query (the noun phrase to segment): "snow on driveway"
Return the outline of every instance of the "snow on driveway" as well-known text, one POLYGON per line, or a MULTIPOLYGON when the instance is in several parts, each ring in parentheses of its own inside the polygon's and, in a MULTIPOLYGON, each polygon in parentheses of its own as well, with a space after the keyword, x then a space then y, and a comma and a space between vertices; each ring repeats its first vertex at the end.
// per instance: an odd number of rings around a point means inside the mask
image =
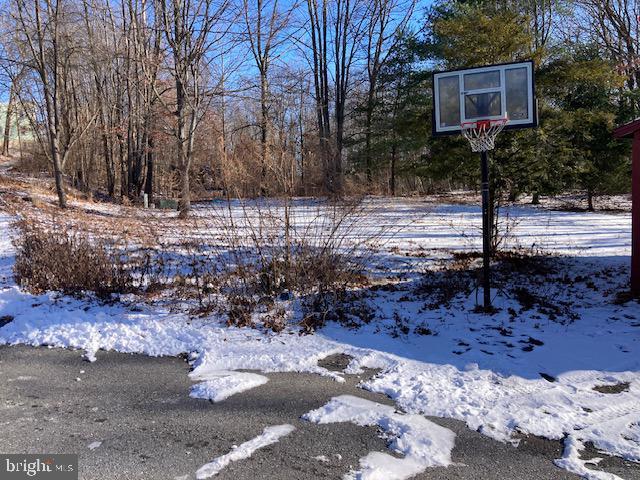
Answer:
MULTIPOLYGON (((381 372, 362 387, 389 395, 408 414, 455 418, 495 439, 514 442, 516 432, 565 440, 565 456, 557 464, 584 476, 598 475, 581 464, 577 455, 586 441, 603 452, 640 462, 640 307, 634 301, 620 306, 585 287, 579 294, 585 296, 576 322, 552 322, 529 311, 512 322, 505 313, 512 305, 511 298, 497 301, 503 313, 491 317, 473 313, 469 309, 424 311, 418 302, 402 301, 403 292, 378 292, 370 300, 376 303, 379 316, 391 322, 396 313, 415 322, 428 320, 432 335, 387 335, 375 321, 355 332, 333 323, 315 335, 300 335, 292 329, 278 334, 226 327, 220 318, 194 318, 156 306, 121 303, 105 306, 56 294, 30 295, 11 281, 13 250, 8 239, 10 217, 0 217, 0 282, 0 315, 14 318, 0 329, 0 343, 46 345, 84 349, 90 358, 101 349, 161 356, 187 353, 194 368, 193 377, 206 383, 193 386, 195 394, 217 399, 260 384, 258 377, 229 376, 231 370, 254 370, 266 372, 312 372, 341 380, 341 374, 319 367, 317 361, 339 352, 354 357, 346 372, 355 373, 364 368, 381 368, 381 372), (603 393, 599 387, 626 386, 611 393, 603 393)), ((513 241, 591 260, 601 268, 626 268, 630 247, 630 216, 546 211, 528 208, 511 209, 518 222, 513 241)), ((419 201, 393 202, 377 207, 378 217, 367 218, 368 228, 388 224, 406 224, 382 247, 385 260, 394 259, 412 269, 425 258, 408 257, 406 253, 429 248, 469 250, 478 247, 479 208, 463 206, 426 206, 419 201)), ((363 471, 378 465, 375 460, 362 464, 363 471)))
POLYGON ((191 373, 190 378, 202 381, 191 388, 190 396, 194 398, 208 399, 214 402, 219 402, 224 400, 231 396, 264 384, 268 382, 268 378, 262 375, 248 372, 222 371, 214 371, 209 374, 197 374, 191 373))
POLYGON ((360 470, 352 472, 347 478, 366 480, 404 480, 424 471, 427 467, 446 466, 452 464, 451 455, 455 442, 455 434, 450 430, 434 423, 419 415, 401 415, 392 407, 349 395, 344 395, 334 398, 324 406, 305 414, 302 418, 311 422, 322 424, 341 422, 352 422, 361 426, 379 426, 386 436, 394 438, 388 447, 398 453, 402 454, 404 458, 398 458, 382 452, 372 452, 360 460, 360 470))
POLYGON ((556 465, 580 476, 588 480, 622 480, 619 476, 607 472, 599 471, 595 471, 586 466, 587 463, 599 463, 598 458, 592 459, 588 462, 580 458, 580 451, 584 449, 584 444, 574 436, 570 435, 564 441, 565 446, 562 458, 555 461, 556 465))
POLYGON ((286 424, 266 427, 260 435, 238 446, 234 446, 231 452, 216 458, 211 462, 204 465, 196 471, 196 479, 201 480, 206 479, 216 475, 232 462, 248 458, 256 451, 260 449, 278 442, 280 438, 289 434, 296 429, 292 425, 286 424))

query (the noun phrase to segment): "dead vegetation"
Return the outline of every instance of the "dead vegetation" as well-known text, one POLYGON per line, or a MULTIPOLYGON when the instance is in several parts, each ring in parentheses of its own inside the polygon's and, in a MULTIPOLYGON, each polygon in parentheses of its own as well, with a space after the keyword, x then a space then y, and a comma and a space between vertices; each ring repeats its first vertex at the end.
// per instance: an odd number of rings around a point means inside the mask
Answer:
POLYGON ((16 196, 10 199, 13 213, 19 217, 15 277, 20 284, 34 293, 57 291, 76 296, 93 294, 101 299, 118 299, 118 294, 133 293, 155 301, 173 299, 172 308, 183 308, 193 315, 221 314, 233 327, 258 326, 279 332, 294 321, 299 322, 304 331, 310 332, 332 320, 344 320, 353 315, 369 316, 363 307, 344 306, 352 300, 349 290, 366 284, 365 268, 368 258, 366 244, 376 241, 358 230, 359 217, 363 214, 361 201, 317 205, 303 220, 294 218, 291 204, 286 201, 263 205, 229 200, 215 208, 202 209, 189 220, 156 216, 148 211, 128 217, 128 208, 120 206, 98 210, 86 205, 68 209, 61 214, 49 212, 48 203, 40 204, 16 196), (295 306, 296 315, 292 316, 287 306, 295 306))
POLYGON ((312 332, 329 321, 346 319, 351 315, 352 289, 367 284, 365 270, 375 238, 360 229, 360 222, 365 212, 361 201, 322 203, 308 209, 303 215, 298 217, 291 198, 275 202, 227 202, 220 205, 212 215, 197 217, 198 231, 217 231, 219 243, 227 247, 217 250, 215 254, 199 252, 198 258, 205 258, 203 284, 207 289, 198 299, 199 308, 204 312, 216 308, 226 313, 229 325, 252 326, 257 322, 273 331, 281 331, 290 321, 285 304, 292 302, 297 309, 298 321, 305 332, 312 332))
POLYGON ((605 394, 618 394, 629 391, 630 383, 628 382, 622 382, 617 384, 609 385, 597 385, 593 387, 594 391, 605 394))
MULTIPOLYGON (((584 295, 578 291, 587 289, 597 292, 602 288, 594 281, 594 277, 602 279, 615 278, 621 273, 607 268, 588 277, 574 273, 574 268, 569 268, 568 259, 559 257, 537 250, 520 248, 511 250, 497 252, 492 258, 492 287, 498 290, 500 296, 514 301, 519 307, 509 307, 508 312, 511 321, 528 311, 533 318, 564 322, 572 322, 578 318, 575 307, 580 305, 584 295)), ((475 292, 477 305, 482 288, 482 257, 480 252, 452 253, 452 258, 441 261, 432 268, 427 269, 413 292, 425 302, 423 307, 431 310, 450 307, 454 302, 462 302, 475 292)), ((612 291, 602 289, 601 293, 603 297, 615 297, 612 291)))
POLYGON ((135 274, 144 269, 143 263, 149 261, 149 257, 135 257, 126 253, 122 246, 115 243, 110 244, 100 240, 91 241, 85 234, 71 232, 65 229, 57 230, 49 230, 36 223, 23 220, 18 224, 21 234, 20 239, 17 243, 18 248, 14 270, 16 281, 23 287, 35 293, 41 293, 49 290, 58 291, 72 295, 78 295, 88 291, 95 293, 100 298, 105 299, 116 293, 129 293, 137 290, 140 282, 135 280, 135 274))

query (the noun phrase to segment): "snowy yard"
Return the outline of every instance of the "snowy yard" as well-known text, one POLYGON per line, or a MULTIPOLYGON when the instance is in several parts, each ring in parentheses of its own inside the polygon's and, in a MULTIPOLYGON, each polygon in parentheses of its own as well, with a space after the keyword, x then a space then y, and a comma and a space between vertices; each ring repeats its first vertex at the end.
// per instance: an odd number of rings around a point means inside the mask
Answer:
MULTIPOLYGON (((342 374, 318 366, 318 360, 340 352, 352 357, 345 374, 376 367, 380 373, 360 386, 390 396, 402 412, 353 397, 336 397, 324 407, 306 414, 305 419, 317 423, 346 422, 377 426, 391 439, 390 448, 404 454, 403 460, 375 451, 360 460, 360 478, 408 478, 431 466, 449 464, 455 439, 453 433, 417 415, 454 418, 496 440, 516 443, 519 432, 564 441, 564 455, 555 464, 587 478, 604 479, 620 478, 585 465, 579 454, 588 441, 604 453, 640 463, 640 304, 617 299, 627 282, 631 214, 562 212, 519 206, 507 209, 511 233, 501 246, 540 253, 553 268, 545 272, 505 271, 524 288, 516 292, 536 292, 529 301, 500 288, 492 292, 498 311, 491 315, 473 312, 477 291, 458 293, 444 300, 425 288, 425 277, 438 281, 455 253, 474 252, 480 247, 479 208, 468 205, 444 205, 425 200, 373 199, 345 237, 345 250, 372 249, 367 270, 376 280, 357 294, 373 313, 369 321, 349 326, 334 322, 312 335, 300 335, 294 325, 279 333, 225 326, 225 319, 216 315, 194 316, 165 302, 145 303, 133 296, 122 296, 119 302, 107 304, 53 294, 31 295, 14 284, 11 271, 15 252, 10 240, 12 216, 0 216, 0 339, 1 343, 61 346, 81 349, 91 362, 100 349, 160 356, 186 354, 193 366, 191 395, 218 402, 269 381, 255 372, 312 372, 342 381, 342 374)), ((197 478, 203 478, 288 433, 292 427, 283 425, 265 429, 264 435, 201 468, 197 478)), ((210 221, 203 230, 182 231, 169 213, 155 212, 154 221, 173 225, 168 235, 225 240, 225 232, 215 232, 210 221)), ((293 208, 294 223, 322 235, 322 224, 314 226, 316 207, 300 200, 293 208)), ((299 302, 283 298, 280 302, 292 319, 301 314, 299 302)), ((118 215, 118 207, 91 204, 92 214, 118 215)), ((198 218, 207 219, 225 206, 197 209, 198 218)), ((238 218, 258 218, 261 210, 242 217, 236 204, 238 218)), ((238 232, 247 228, 240 222, 238 232)))

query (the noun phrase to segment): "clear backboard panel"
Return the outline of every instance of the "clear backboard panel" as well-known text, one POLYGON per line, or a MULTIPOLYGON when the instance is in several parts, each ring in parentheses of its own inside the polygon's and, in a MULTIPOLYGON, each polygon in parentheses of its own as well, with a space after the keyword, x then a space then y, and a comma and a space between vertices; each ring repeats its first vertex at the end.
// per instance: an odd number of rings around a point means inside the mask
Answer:
POLYGON ((434 122, 433 131, 434 135, 443 135, 460 133, 462 123, 480 120, 495 120, 508 117, 507 129, 537 127, 537 116, 532 61, 513 63, 488 66, 454 71, 440 72, 434 74, 434 122))
POLYGON ((479 119, 483 119, 493 117, 500 117, 502 113, 502 105, 500 92, 487 92, 485 93, 475 93, 465 94, 464 101, 465 121, 469 121, 479 119))
POLYGON ((439 80, 439 99, 440 103, 443 107, 440 112, 440 123, 446 127, 460 125, 461 121, 460 113, 460 109, 457 103, 459 101, 460 93, 460 89, 459 82, 457 77, 444 77, 439 80))

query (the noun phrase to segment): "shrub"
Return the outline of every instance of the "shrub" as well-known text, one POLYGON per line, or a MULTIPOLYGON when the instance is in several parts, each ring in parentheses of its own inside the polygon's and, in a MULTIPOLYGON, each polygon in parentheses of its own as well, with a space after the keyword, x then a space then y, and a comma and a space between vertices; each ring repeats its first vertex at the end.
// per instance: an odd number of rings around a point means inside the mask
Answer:
MULTIPOLYGON (((296 206, 291 198, 279 202, 258 200, 247 202, 228 200, 223 208, 213 209, 198 217, 198 221, 204 223, 198 230, 219 232, 225 249, 210 257, 211 262, 206 271, 217 273, 208 275, 200 273, 202 277, 215 277, 215 282, 190 282, 194 286, 199 285, 198 300, 205 298, 217 303, 227 315, 229 324, 240 326, 253 325, 252 317, 259 318, 262 326, 277 331, 283 330, 287 317, 282 314, 282 301, 300 300, 303 330, 310 332, 322 326, 326 321, 344 319, 343 302, 348 301, 346 293, 350 288, 363 285, 367 282, 364 272, 372 254, 371 245, 386 231, 379 226, 369 231, 360 230, 361 221, 366 214, 364 205, 359 201, 296 206), (202 289, 208 286, 208 295, 202 289)), ((206 304, 200 307, 205 311, 209 310, 206 304)), ((206 256, 202 251, 200 257, 206 256)))
POLYGON ((338 321, 350 324, 369 320, 372 313, 355 299, 353 291, 368 282, 364 274, 374 251, 370 246, 387 231, 378 225, 361 227, 367 213, 360 202, 303 204, 294 207, 295 200, 288 199, 281 202, 260 200, 249 203, 229 199, 221 208, 198 209, 192 219, 177 223, 165 222, 156 230, 147 217, 142 223, 143 235, 132 224, 115 223, 106 229, 101 216, 71 214, 44 221, 42 214, 20 213, 23 219, 18 225, 21 234, 16 241, 17 252, 15 276, 18 283, 33 292, 56 291, 77 296, 91 291, 102 299, 117 293, 160 293, 159 300, 171 298, 172 308, 187 308, 192 314, 208 315, 214 312, 224 315, 228 325, 243 327, 258 326, 281 332, 291 321, 291 310, 301 314, 301 327, 309 333, 329 321, 338 321))
POLYGON ((104 299, 114 293, 123 293, 135 290, 135 283, 131 265, 126 256, 118 248, 101 240, 92 241, 84 235, 57 228, 48 228, 40 224, 23 220, 18 225, 21 234, 16 243, 17 251, 14 272, 17 282, 32 292, 39 293, 50 290, 76 295, 89 291, 104 299))

